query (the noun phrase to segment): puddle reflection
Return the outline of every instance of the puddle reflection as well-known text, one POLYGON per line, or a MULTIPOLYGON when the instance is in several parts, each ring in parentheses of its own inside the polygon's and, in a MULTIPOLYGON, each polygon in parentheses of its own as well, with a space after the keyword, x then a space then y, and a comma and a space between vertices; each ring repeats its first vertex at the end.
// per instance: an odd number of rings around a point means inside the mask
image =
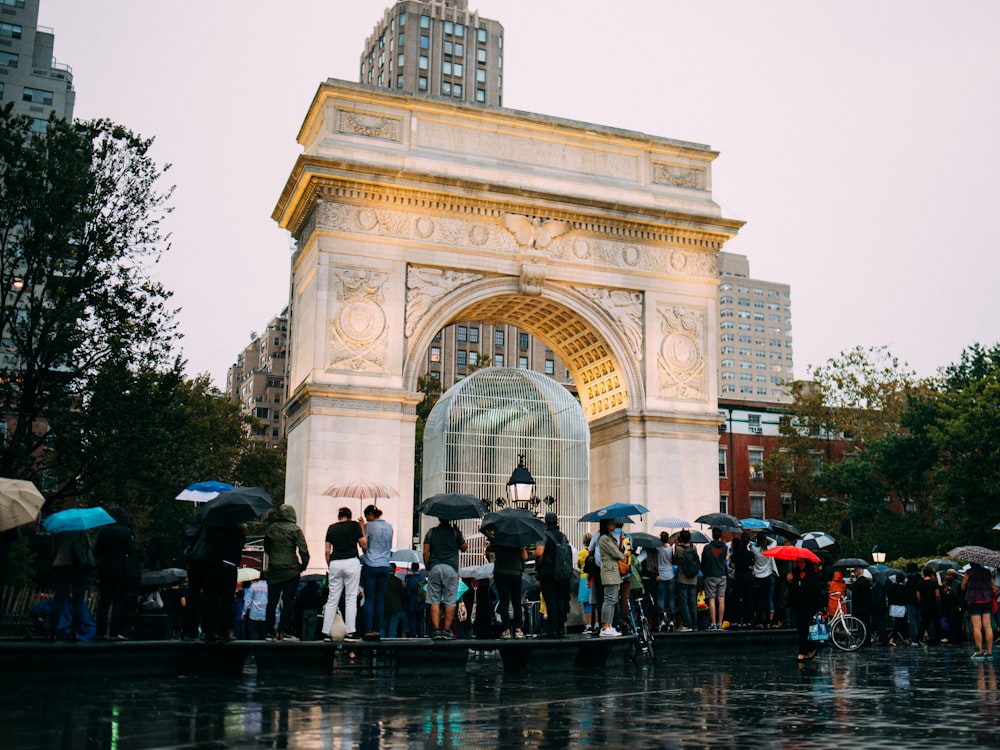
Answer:
POLYGON ((943 649, 824 654, 802 666, 783 653, 726 654, 726 661, 707 661, 685 653, 653 665, 618 664, 599 671, 504 675, 497 659, 471 659, 467 673, 415 677, 360 670, 318 678, 265 680, 248 668, 242 680, 202 679, 107 681, 78 685, 35 682, 17 689, 15 700, 0 700, 0 748, 83 748, 99 750, 164 747, 233 748, 359 748, 366 750, 419 747, 557 748, 623 746, 682 748, 728 745, 741 747, 810 748, 889 744, 907 748, 1000 745, 1000 704, 994 663, 972 662, 964 651, 943 649))

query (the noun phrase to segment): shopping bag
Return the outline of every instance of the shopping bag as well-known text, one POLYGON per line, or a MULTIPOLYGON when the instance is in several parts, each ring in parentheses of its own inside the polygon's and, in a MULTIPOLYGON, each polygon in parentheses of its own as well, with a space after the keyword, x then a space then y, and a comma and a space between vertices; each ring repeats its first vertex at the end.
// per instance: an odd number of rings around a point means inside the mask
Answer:
POLYGON ((827 624, 826 619, 817 614, 809 628, 808 640, 812 642, 824 642, 829 640, 829 628, 827 624))

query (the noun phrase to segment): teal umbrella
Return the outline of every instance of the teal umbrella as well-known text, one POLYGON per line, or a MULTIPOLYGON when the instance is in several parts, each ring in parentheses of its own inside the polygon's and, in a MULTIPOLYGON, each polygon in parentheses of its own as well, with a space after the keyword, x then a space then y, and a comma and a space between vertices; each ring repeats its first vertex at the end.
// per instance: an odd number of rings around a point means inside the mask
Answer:
POLYGON ((43 527, 52 534, 56 534, 66 531, 74 531, 86 530, 116 523, 115 519, 105 510, 99 506, 90 508, 73 508, 58 512, 51 515, 43 521, 43 527))

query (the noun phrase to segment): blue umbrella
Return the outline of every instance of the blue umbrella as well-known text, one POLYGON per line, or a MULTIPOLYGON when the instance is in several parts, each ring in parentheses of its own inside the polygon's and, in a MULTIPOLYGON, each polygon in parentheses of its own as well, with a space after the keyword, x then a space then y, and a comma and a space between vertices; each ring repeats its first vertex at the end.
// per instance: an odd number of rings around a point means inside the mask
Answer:
POLYGON ((99 506, 89 508, 73 508, 58 512, 51 515, 43 521, 43 525, 46 530, 53 534, 69 531, 86 530, 116 523, 115 519, 105 510, 99 506))
POLYGON ((740 519, 741 526, 745 530, 771 530, 771 525, 766 521, 752 517, 740 519))
POLYGON ((616 519, 625 518, 633 516, 640 516, 649 512, 649 509, 640 504, 626 503, 615 503, 590 512, 579 519, 579 522, 595 522, 607 519, 616 519))
POLYGON ((234 486, 227 483, 216 481, 202 481, 190 485, 178 494, 175 499, 189 501, 198 503, 207 502, 213 499, 223 492, 228 492, 234 490, 234 486))

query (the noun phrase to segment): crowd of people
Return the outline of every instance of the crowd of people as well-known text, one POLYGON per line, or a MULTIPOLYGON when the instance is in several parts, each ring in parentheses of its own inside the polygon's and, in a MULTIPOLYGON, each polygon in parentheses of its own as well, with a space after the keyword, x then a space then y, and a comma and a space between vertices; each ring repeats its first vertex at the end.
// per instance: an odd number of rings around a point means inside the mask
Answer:
POLYGON ((737 533, 726 542, 718 528, 699 552, 689 530, 660 535, 659 544, 634 545, 631 535, 612 519, 601 520, 597 535, 586 534, 583 547, 574 554, 554 512, 545 516, 545 538, 531 548, 490 544, 485 551, 492 567, 487 574, 460 575, 459 555, 469 547, 459 528, 445 519, 426 533, 417 560, 393 561, 394 531, 375 505, 369 505, 357 520, 349 507, 340 508, 324 539, 327 574, 303 576, 311 557, 292 507, 281 505, 264 516, 266 565, 260 580, 236 583, 247 531, 241 525, 207 525, 189 530, 186 580, 145 590, 141 589, 134 538, 123 508, 110 508, 114 522, 93 534, 69 531, 54 535, 53 598, 46 603, 43 630, 52 640, 128 639, 139 614, 161 614, 167 618, 166 637, 223 641, 235 638, 278 640, 374 640, 405 637, 522 639, 531 635, 566 636, 571 597, 583 610, 585 636, 621 636, 622 618, 635 598, 644 598, 655 630, 676 631, 796 628, 799 637, 798 660, 808 660, 817 653, 808 631, 817 613, 835 614, 839 601, 866 625, 869 645, 900 646, 973 643, 975 658, 991 658, 996 620, 997 582, 990 570, 972 563, 964 569, 921 570, 915 562, 892 576, 862 567, 840 569, 803 559, 787 561, 763 554, 774 541, 763 534, 737 533), (97 571, 96 619, 86 607, 86 582, 97 571))

